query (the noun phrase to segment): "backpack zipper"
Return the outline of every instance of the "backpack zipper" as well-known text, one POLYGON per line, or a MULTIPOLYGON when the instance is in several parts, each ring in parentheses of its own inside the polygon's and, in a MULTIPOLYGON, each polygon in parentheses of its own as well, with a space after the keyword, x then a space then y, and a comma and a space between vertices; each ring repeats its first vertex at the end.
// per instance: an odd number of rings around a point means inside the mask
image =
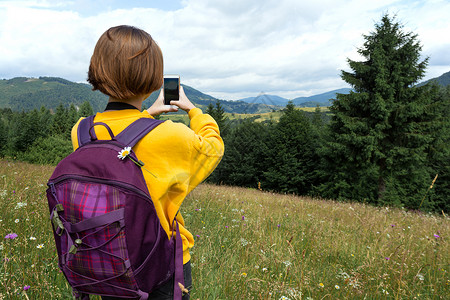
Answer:
POLYGON ((56 185, 64 181, 72 179, 85 182, 89 182, 93 183, 104 184, 111 186, 115 186, 127 189, 140 195, 146 198, 151 201, 151 197, 146 193, 136 187, 135 186, 118 181, 114 181, 110 180, 96 178, 87 176, 75 175, 67 175, 58 178, 47 184, 50 188, 53 195, 56 200, 56 190, 55 185, 56 185))

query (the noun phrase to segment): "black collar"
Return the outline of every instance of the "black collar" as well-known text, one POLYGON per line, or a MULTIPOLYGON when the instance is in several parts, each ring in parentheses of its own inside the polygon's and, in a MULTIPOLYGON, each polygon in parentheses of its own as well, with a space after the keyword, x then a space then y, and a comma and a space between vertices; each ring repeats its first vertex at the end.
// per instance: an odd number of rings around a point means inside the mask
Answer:
POLYGON ((130 104, 122 102, 108 102, 107 107, 106 105, 105 111, 112 110, 121 110, 130 109, 134 109, 138 110, 139 109, 130 104))

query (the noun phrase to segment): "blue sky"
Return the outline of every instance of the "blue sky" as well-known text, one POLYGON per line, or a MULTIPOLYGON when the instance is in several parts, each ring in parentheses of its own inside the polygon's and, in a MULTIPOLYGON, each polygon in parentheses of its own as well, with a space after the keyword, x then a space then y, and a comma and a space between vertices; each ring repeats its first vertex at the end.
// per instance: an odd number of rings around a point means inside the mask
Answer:
POLYGON ((55 76, 78 82, 84 82, 94 46, 101 34, 110 27, 122 24, 137 26, 149 32, 163 50, 166 74, 180 74, 182 82, 203 92, 222 99, 233 100, 256 95, 262 92, 281 96, 289 99, 321 93, 348 86, 340 77, 341 70, 348 70, 347 58, 361 60, 356 50, 364 44, 363 35, 371 32, 384 13, 396 15, 398 21, 404 25, 404 31, 416 33, 423 47, 422 56, 430 58, 425 80, 450 71, 450 0, 331 0, 302 1, 296 0, 183 0, 179 1, 163 0, 97 0, 0 0, 0 78, 55 76))

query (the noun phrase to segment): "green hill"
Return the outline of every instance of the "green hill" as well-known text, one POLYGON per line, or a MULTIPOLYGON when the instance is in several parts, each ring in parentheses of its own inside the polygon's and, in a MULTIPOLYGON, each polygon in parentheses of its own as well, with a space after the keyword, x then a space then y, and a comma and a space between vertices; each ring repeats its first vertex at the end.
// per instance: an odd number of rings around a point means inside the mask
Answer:
MULTIPOLYGON (((68 106, 73 103, 78 108, 83 102, 88 101, 95 112, 102 111, 107 103, 108 97, 97 91, 93 91, 90 85, 83 83, 77 83, 66 80, 62 78, 52 77, 43 77, 35 78, 18 77, 10 79, 4 79, 0 80, 0 108, 9 108, 15 111, 29 111, 35 109, 40 109, 41 105, 53 110, 61 103, 68 106)), ((233 101, 221 100, 201 92, 189 86, 183 85, 187 96, 193 102, 199 107, 205 110, 209 103, 219 101, 224 109, 226 113, 247 114, 257 114, 275 111, 282 109, 284 105, 269 105, 262 103, 249 103, 245 101, 233 101)), ((294 104, 305 107, 314 107, 318 104, 328 106, 330 98, 334 98, 336 93, 348 93, 348 89, 341 89, 309 97, 301 97, 294 99, 294 104)), ((440 76, 419 84, 419 86, 427 83, 433 81, 442 86, 446 86, 450 84, 450 71, 440 76)), ((144 103, 144 106, 149 107, 158 96, 159 91, 152 94, 144 103)))
POLYGON ((29 78, 19 77, 8 80, 4 79, 0 81, 0 108, 10 108, 15 111, 27 111, 44 106, 50 109, 55 109, 60 103, 69 105, 68 104, 72 103, 76 106, 80 106, 86 100, 90 102, 95 112, 103 109, 108 98, 99 92, 93 92, 88 84, 76 83, 61 78, 49 77, 29 78))
MULTIPOLYGON (((78 107, 84 102, 88 101, 96 112, 103 110, 109 98, 98 91, 93 91, 90 85, 83 83, 75 83, 61 78, 51 77, 28 78, 24 77, 17 77, 12 79, 6 79, 0 80, 0 108, 9 108, 15 111, 29 111, 35 109, 40 109, 41 105, 53 110, 60 104, 68 105, 73 104, 78 107)), ((189 86, 183 85, 186 94, 191 101, 201 108, 205 110, 209 103, 219 101, 226 112, 231 113, 262 113, 282 108, 280 107, 273 107, 261 104, 249 104, 242 101, 232 101, 220 100, 199 91, 189 86)), ((154 102, 160 91, 156 91, 143 103, 147 108, 154 102)))
POLYGON ((434 82, 441 86, 446 86, 450 85, 450 71, 449 71, 436 78, 431 79, 420 84, 418 85, 421 86, 431 82, 434 82))

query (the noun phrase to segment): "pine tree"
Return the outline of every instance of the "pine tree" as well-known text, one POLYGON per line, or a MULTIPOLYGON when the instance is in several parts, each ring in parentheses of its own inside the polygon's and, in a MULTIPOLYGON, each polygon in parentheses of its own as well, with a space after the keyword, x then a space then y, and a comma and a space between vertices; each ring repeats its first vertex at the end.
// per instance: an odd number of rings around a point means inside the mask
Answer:
POLYGON ((4 151, 6 147, 7 141, 7 128, 5 122, 1 116, 0 114, 0 157, 3 157, 4 155, 4 151))
MULTIPOLYGON (((433 138, 427 150, 429 156, 428 163, 430 170, 429 182, 434 182, 433 187, 427 191, 423 198, 422 207, 430 208, 434 210, 441 211, 450 212, 450 125, 450 98, 450 84, 445 88, 440 88, 437 100, 433 108, 438 117, 432 123, 430 132, 433 138)), ((437 85, 435 88, 438 89, 437 85)))
POLYGON ((208 102, 210 103, 208 105, 205 113, 208 114, 214 118, 215 118, 215 108, 212 102, 208 102))
POLYGON ((79 117, 87 117, 94 114, 93 109, 91 105, 88 101, 84 101, 80 107, 79 112, 79 117))
POLYGON ((54 116, 53 115, 52 131, 54 135, 61 135, 66 136, 70 126, 68 122, 67 115, 68 117, 68 111, 61 102, 56 109, 54 116))
POLYGON ((294 104, 290 101, 286 107, 278 123, 274 125, 267 142, 268 146, 268 156, 265 162, 266 170, 264 177, 265 188, 276 191, 300 194, 305 195, 311 193, 313 187, 316 179, 315 172, 318 159, 316 155, 314 139, 314 133, 310 121, 303 111, 296 110, 294 104))
POLYGON ((49 109, 48 110, 45 106, 41 106, 39 113, 39 129, 41 133, 40 137, 41 136, 45 138, 49 136, 52 134, 52 115, 49 109))
POLYGON ((207 106, 206 113, 210 115, 214 118, 218 125, 222 136, 226 136, 228 133, 229 129, 228 118, 226 117, 224 108, 222 106, 219 101, 216 101, 216 105, 214 106, 211 101, 207 106))
POLYGON ((417 40, 417 34, 403 32, 402 26, 387 14, 382 17, 381 22, 375 25, 375 31, 363 36, 366 43, 357 51, 365 60, 361 61, 347 60, 352 72, 342 71, 342 79, 350 84, 354 90, 348 94, 338 94, 332 105, 331 138, 327 146, 326 159, 330 169, 328 182, 323 190, 329 192, 328 196, 348 198, 355 200, 364 199, 381 204, 393 204, 417 207, 417 194, 424 190, 428 176, 426 165, 426 148, 431 139, 427 127, 435 116, 428 111, 434 97, 429 86, 419 87, 415 86, 424 75, 428 59, 420 60, 421 45, 417 40))
POLYGON ((243 122, 231 130, 231 134, 225 140, 225 152, 221 162, 208 179, 210 182, 256 188, 259 182, 263 181, 263 173, 266 169, 265 158, 267 154, 268 126, 248 120, 244 120, 243 122))

